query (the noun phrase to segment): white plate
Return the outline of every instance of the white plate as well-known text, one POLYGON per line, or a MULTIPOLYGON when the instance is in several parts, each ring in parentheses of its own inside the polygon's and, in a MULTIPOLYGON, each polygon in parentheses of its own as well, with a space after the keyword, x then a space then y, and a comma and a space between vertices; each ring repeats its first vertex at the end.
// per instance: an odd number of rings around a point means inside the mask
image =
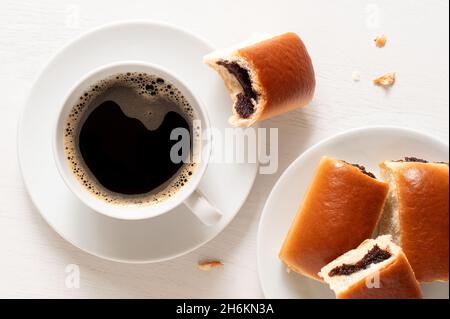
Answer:
POLYGON ((212 126, 221 129, 228 127, 227 121, 230 114, 230 101, 218 76, 202 63, 202 57, 213 49, 206 42, 187 32, 161 23, 134 21, 114 24, 89 32, 68 45, 58 53, 44 69, 38 78, 27 101, 19 126, 18 149, 21 169, 26 186, 33 202, 45 220, 63 237, 74 245, 94 255, 115 261, 140 263, 162 261, 182 255, 204 244, 221 232, 237 213, 244 202, 253 184, 257 171, 257 164, 210 164, 200 185, 207 198, 223 212, 224 216, 219 224, 212 227, 205 226, 182 205, 165 215, 142 221, 123 221, 106 217, 87 208, 70 192, 57 172, 51 150, 51 119, 70 88, 84 75, 97 67, 118 61, 129 60, 143 61, 161 65, 183 80, 203 101, 208 109, 212 126), (223 185, 233 185, 224 193, 223 185))
MULTIPOLYGON (((388 127, 368 127, 354 130, 340 134, 324 141, 312 147, 295 160, 283 174, 272 191, 265 205, 259 227, 258 236, 258 273, 265 298, 335 298, 333 294, 326 285, 292 272, 288 274, 277 256, 300 203, 312 178, 319 159, 324 155, 330 155, 354 163, 360 163, 379 176, 378 164, 383 160, 390 159, 399 159, 409 155, 434 161, 448 161, 449 152, 448 146, 436 139, 418 132, 407 129, 388 127)), ((448 283, 423 284, 424 298, 449 298, 449 292, 448 283)))

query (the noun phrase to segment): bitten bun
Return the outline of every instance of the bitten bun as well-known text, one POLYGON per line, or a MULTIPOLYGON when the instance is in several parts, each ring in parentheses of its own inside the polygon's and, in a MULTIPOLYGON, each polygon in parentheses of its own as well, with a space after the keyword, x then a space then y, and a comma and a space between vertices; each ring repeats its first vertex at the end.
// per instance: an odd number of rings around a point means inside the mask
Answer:
POLYGON ((204 62, 217 71, 222 78, 234 103, 230 123, 235 126, 249 126, 258 121, 264 120, 289 111, 302 107, 309 103, 313 97, 315 86, 315 77, 312 62, 305 46, 299 36, 294 33, 287 33, 235 49, 231 48, 214 52, 204 57, 204 62))
POLYGON ((314 178, 293 222, 280 252, 279 256, 289 269, 317 280, 321 280, 318 274, 321 268, 342 254, 356 247, 364 240, 372 236, 381 215, 388 192, 388 184, 378 180, 370 173, 366 172, 364 167, 352 165, 340 160, 324 156, 319 163, 314 178))
POLYGON ((448 281, 449 263, 449 166, 445 163, 431 163, 415 158, 407 158, 402 161, 386 161, 380 164, 382 176, 390 185, 390 192, 386 206, 380 225, 380 234, 392 234, 394 241, 402 247, 413 269, 418 280, 422 282, 443 281, 448 281))
POLYGON ((422 293, 413 271, 402 249, 391 241, 391 236, 387 235, 364 241, 357 249, 351 250, 324 267, 319 274, 335 293, 338 299, 415 299, 422 298, 422 293))

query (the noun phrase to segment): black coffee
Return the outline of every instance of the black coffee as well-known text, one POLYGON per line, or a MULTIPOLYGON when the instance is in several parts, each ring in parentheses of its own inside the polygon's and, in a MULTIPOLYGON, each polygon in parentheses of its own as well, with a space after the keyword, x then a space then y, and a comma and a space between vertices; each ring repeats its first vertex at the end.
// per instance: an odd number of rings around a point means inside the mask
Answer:
POLYGON ((170 152, 173 146, 180 141, 170 139, 171 132, 177 128, 186 129, 191 137, 192 121, 195 117, 194 111, 180 91, 166 80, 142 73, 127 73, 112 76, 94 85, 80 97, 79 103, 73 108, 66 123, 65 142, 66 155, 74 173, 88 190, 110 202, 128 202, 139 203, 160 201, 170 196, 187 183, 195 168, 194 164, 186 164, 189 160, 187 152, 182 162, 175 162, 171 159, 170 152))

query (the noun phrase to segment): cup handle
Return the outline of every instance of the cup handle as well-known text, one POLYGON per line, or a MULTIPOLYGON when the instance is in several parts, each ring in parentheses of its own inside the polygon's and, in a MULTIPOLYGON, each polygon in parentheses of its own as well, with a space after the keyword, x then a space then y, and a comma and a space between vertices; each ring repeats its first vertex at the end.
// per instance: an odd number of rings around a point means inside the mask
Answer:
POLYGON ((207 199, 201 194, 196 190, 183 202, 201 222, 208 226, 211 226, 219 222, 222 217, 222 213, 218 209, 211 205, 207 199))

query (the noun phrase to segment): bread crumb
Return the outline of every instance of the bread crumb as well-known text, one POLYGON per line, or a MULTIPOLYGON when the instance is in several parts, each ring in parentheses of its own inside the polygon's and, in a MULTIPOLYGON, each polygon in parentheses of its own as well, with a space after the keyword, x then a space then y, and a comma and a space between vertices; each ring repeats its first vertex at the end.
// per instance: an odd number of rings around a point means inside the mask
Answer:
POLYGON ((360 78, 360 73, 358 71, 354 71, 352 74, 352 77, 353 81, 358 82, 359 82, 361 77, 360 78))
POLYGON ((286 267, 286 271, 289 275, 291 273, 291 269, 288 267, 286 267))
POLYGON ((215 260, 213 261, 207 261, 199 262, 197 266, 199 267, 197 268, 203 271, 210 271, 215 268, 222 267, 224 264, 220 261, 215 260))
POLYGON ((373 83, 378 86, 381 86, 387 88, 391 86, 395 83, 396 79, 396 74, 394 73, 388 73, 384 75, 377 78, 373 80, 373 83))
POLYGON ((376 47, 380 48, 384 47, 387 41, 387 39, 386 35, 382 34, 382 35, 377 36, 374 40, 376 47))

